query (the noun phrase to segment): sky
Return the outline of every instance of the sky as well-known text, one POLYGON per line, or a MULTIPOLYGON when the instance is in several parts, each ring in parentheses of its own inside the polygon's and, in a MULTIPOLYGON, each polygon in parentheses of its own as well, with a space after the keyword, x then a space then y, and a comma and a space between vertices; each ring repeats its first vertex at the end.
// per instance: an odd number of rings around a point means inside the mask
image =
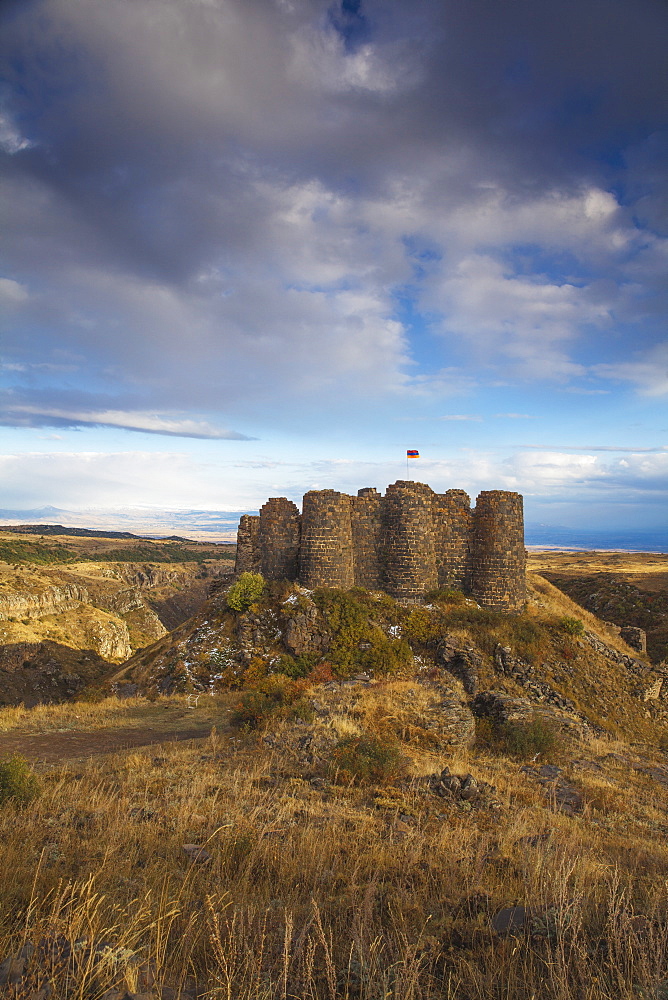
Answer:
POLYGON ((408 477, 444 489, 522 491, 529 521, 580 526, 668 527, 668 293, 668 8, 663 0, 289 0, 4 0, 0 15, 0 265, 0 509, 256 510, 271 495, 299 499, 307 489, 377 487, 408 477), (421 452, 406 469, 406 449, 421 452))

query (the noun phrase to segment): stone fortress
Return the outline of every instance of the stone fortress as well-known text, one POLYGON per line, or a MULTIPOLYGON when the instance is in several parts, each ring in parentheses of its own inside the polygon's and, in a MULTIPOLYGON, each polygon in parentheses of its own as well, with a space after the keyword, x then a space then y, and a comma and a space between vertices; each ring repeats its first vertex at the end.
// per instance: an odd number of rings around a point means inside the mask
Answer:
POLYGON ((384 591, 398 599, 416 601, 435 588, 459 589, 471 594, 481 606, 506 611, 520 611, 525 601, 525 558, 522 495, 506 491, 481 491, 473 510, 467 493, 456 488, 437 495, 427 484, 401 480, 389 486, 384 496, 371 487, 359 490, 356 498, 333 490, 314 490, 304 494, 302 515, 296 505, 286 498, 270 498, 262 507, 259 515, 242 515, 238 531, 235 572, 260 572, 268 580, 288 579, 310 589, 321 587, 348 589, 355 586, 384 591))

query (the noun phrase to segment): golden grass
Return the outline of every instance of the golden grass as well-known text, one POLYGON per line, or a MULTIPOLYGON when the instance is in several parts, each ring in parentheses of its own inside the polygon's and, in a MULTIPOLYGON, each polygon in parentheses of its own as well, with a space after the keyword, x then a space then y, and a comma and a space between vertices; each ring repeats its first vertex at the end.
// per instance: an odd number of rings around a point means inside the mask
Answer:
MULTIPOLYGON (((322 786, 284 772, 281 752, 267 753, 261 738, 216 735, 198 744, 166 744, 46 771, 42 798, 21 810, 6 806, 0 813, 0 959, 43 937, 110 943, 104 959, 83 950, 79 967, 52 972, 56 997, 98 996, 115 982, 130 990, 186 987, 193 975, 207 1000, 273 1000, 295 998, 430 1000, 636 998, 666 976, 668 851, 665 790, 606 753, 633 754, 627 745, 598 741, 579 752, 600 762, 601 771, 571 770, 589 800, 581 817, 553 812, 543 791, 514 761, 470 751, 440 757, 456 773, 470 772, 496 786, 500 808, 465 811, 410 784, 377 795, 373 788, 322 786), (491 932, 490 918, 500 907, 524 904, 547 913, 544 932, 505 939, 491 932), (211 859, 201 864, 188 860, 183 844, 205 845, 211 859), (534 844, 522 839, 545 833, 550 837, 534 844), (398 819, 405 809, 411 824, 398 819)), ((44 731, 76 713, 107 724, 147 707, 138 701, 98 706, 58 706, 40 709, 44 731)))
POLYGON ((550 551, 529 551, 528 568, 533 572, 541 573, 545 571, 565 573, 572 576, 588 576, 599 573, 609 573, 621 580, 625 580, 647 591, 664 592, 668 589, 668 554, 647 553, 603 552, 569 553, 550 551))
POLYGON ((176 730, 180 727, 189 729, 209 725, 220 725, 222 721, 226 722, 234 696, 228 693, 221 693, 212 697, 206 694, 200 695, 196 706, 190 708, 188 695, 178 695, 150 700, 144 697, 136 697, 121 700, 115 696, 109 696, 97 702, 79 702, 56 705, 39 705, 29 710, 22 705, 0 708, 0 732, 10 733, 17 732, 33 734, 76 730, 83 732, 114 729, 120 726, 124 728, 151 728, 176 730))

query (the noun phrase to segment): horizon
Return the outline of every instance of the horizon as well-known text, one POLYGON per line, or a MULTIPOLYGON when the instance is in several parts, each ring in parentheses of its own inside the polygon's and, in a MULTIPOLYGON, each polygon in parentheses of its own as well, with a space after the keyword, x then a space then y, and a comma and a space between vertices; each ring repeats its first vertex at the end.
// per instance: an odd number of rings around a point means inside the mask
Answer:
POLYGON ((274 494, 298 501, 309 488, 349 491, 402 478, 408 449, 419 451, 410 472, 435 489, 508 489, 524 494, 526 520, 579 530, 665 529, 668 476, 668 362, 666 268, 668 253, 668 65, 665 58, 668 6, 647 0, 596 0, 468 5, 449 0, 262 0, 152 1, 7 0, 0 15, 0 59, 6 84, 0 104, 0 239, 1 507, 6 510, 136 511, 251 512, 274 494))

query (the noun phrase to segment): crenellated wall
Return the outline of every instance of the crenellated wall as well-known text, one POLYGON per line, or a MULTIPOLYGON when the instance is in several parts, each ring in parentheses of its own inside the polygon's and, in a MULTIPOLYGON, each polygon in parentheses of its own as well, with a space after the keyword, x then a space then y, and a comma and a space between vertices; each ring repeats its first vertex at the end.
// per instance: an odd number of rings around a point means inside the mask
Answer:
POLYGON ((525 560, 522 495, 505 491, 482 491, 472 511, 468 495, 457 488, 438 495, 426 484, 400 480, 388 487, 384 497, 373 488, 361 489, 355 498, 333 490, 309 491, 304 497, 301 517, 295 504, 282 497, 268 500, 258 516, 243 515, 238 530, 236 572, 259 571, 269 579, 297 580, 306 587, 381 589, 402 600, 417 600, 436 587, 461 589, 472 594, 481 605, 504 610, 520 610, 525 600, 525 560))

